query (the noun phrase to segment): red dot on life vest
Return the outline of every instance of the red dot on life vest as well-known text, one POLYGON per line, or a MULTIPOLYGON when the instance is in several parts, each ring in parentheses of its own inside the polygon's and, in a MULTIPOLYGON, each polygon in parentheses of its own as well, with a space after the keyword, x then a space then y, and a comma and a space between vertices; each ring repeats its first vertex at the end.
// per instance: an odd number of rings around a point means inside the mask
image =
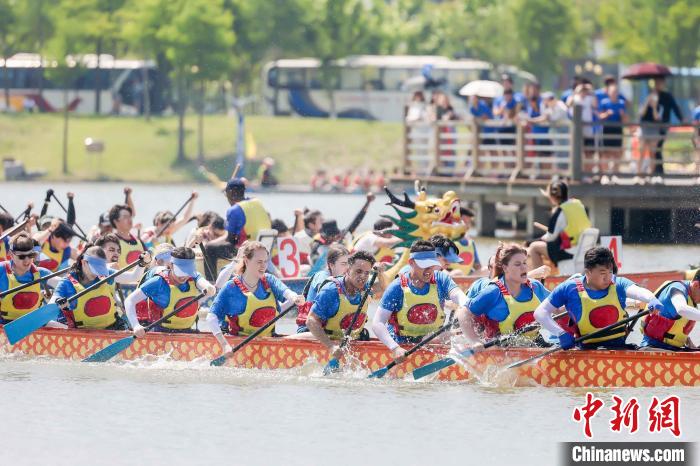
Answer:
MULTIPOLYGON (((343 330, 347 329, 350 325, 353 318, 354 312, 343 317, 341 321, 341 325, 340 325, 343 330)), ((358 316, 358 317, 353 328, 354 331, 363 327, 367 316, 363 313, 358 316)))
POLYGON ((514 329, 517 330, 530 324, 535 321, 534 316, 534 311, 532 312, 528 312, 521 315, 517 318, 514 324, 514 329))
POLYGON ((426 303, 424 304, 418 304, 411 307, 407 314, 408 321, 414 324, 419 324, 424 325, 433 323, 437 319, 438 311, 437 307, 434 304, 426 303))
POLYGON ((255 310, 252 314, 249 321, 251 326, 256 327, 261 327, 267 323, 274 318, 277 312, 276 308, 267 306, 255 310))
POLYGON ((599 307, 592 310, 589 315, 589 319, 594 328, 603 328, 613 324, 618 321, 619 312, 618 308, 612 305, 605 305, 600 307, 599 307))
POLYGON ((84 313, 89 317, 96 317, 101 316, 106 314, 110 311, 111 305, 110 299, 106 296, 98 296, 89 299, 85 304, 84 309, 84 313))
POLYGON ((127 264, 130 264, 138 260, 140 256, 141 252, 139 251, 130 251, 127 255, 126 260, 127 264))
POLYGON ((39 299, 39 293, 33 292, 19 292, 14 294, 12 298, 12 302, 15 309, 22 310, 31 309, 38 303, 39 299))
POLYGON ((463 260, 463 264, 470 264, 473 260, 473 254, 469 252, 463 252, 459 254, 459 257, 463 260))
POLYGON ((59 265, 60 264, 56 261, 52 259, 46 259, 39 262, 37 266, 45 268, 51 271, 56 271, 59 265))
MULTIPOLYGON (((196 301, 191 303, 183 309, 176 314, 178 318, 187 318, 195 315, 198 309, 198 304, 196 301)), ((190 301, 193 298, 189 297, 187 298, 182 298, 176 303, 175 308, 176 308, 190 301)))

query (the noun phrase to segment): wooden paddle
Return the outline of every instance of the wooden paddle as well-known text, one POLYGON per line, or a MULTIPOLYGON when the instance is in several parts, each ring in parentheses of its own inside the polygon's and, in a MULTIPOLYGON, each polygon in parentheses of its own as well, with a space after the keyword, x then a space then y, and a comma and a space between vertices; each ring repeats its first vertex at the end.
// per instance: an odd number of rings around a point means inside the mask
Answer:
MULTIPOLYGON (((404 354, 404 358, 409 356, 448 330, 454 327, 455 320, 452 318, 445 325, 422 340, 411 348, 404 354)), ((400 363, 394 360, 387 365, 373 372, 367 378, 382 378, 392 368, 400 363)))
MULTIPOLYGON (((81 361, 84 362, 105 362, 111 359, 115 356, 129 347, 135 341, 136 337, 135 335, 130 335, 117 341, 86 358, 81 361)), ((156 327, 179 312, 206 295, 206 292, 201 292, 181 305, 176 307, 173 311, 163 316, 159 319, 147 325, 144 329, 145 333, 156 327)))
POLYGON ((0 298, 13 293, 18 292, 29 287, 33 285, 50 279, 54 277, 59 276, 67 272, 70 269, 67 267, 65 268, 45 276, 29 282, 24 283, 14 288, 9 289, 0 293, 0 298))
POLYGON ((205 270, 207 275, 211 276, 213 281, 216 281, 217 277, 216 273, 216 269, 211 266, 207 257, 204 246, 202 242, 201 243, 200 241, 199 246, 201 252, 205 270))
POLYGON ((24 217, 25 220, 28 220, 30 218, 32 209, 33 209, 33 203, 29 203, 26 209, 23 211, 15 218, 15 222, 18 222, 20 218, 24 217))
MULTIPOLYGON (((419 379, 440 371, 456 363, 455 358, 447 357, 430 363, 413 370, 412 374, 415 380, 419 379)), ((516 331, 506 335, 502 335, 483 344, 485 349, 500 345, 507 342, 512 339, 521 335, 537 329, 540 327, 539 323, 534 322, 516 331)), ((468 349, 458 354, 462 357, 468 357, 474 354, 473 350, 468 349)), ((554 320, 567 316, 567 311, 554 316, 554 320)))
POLYGON ((6 237, 10 237, 15 233, 21 230, 26 226, 29 219, 26 219, 20 223, 9 229, 0 236, 0 241, 6 238, 6 237))
MULTIPOLYGON (((3 327, 9 342, 14 344, 21 340, 36 330, 47 324, 49 321, 57 319, 61 313, 61 306, 55 302, 44 306, 4 325, 3 327)), ((70 297, 63 299, 61 304, 66 304, 79 298, 107 282, 137 266, 144 266, 140 259, 89 286, 82 291, 70 297)))
MULTIPOLYGON (((76 233, 78 232, 73 231, 76 235, 77 236, 85 242, 87 243, 88 242, 87 238, 87 234, 85 232, 80 226, 79 224, 75 223, 75 224, 70 226, 72 230, 74 225, 77 228, 81 234, 76 233)), ((64 211, 67 215, 69 213, 67 209, 52 191, 51 193, 53 197, 59 205, 64 211)))
MULTIPOLYGON (((577 344, 593 338, 599 337, 604 335, 611 330, 616 329, 636 320, 650 313, 653 309, 647 309, 632 316, 591 333, 575 339, 573 343, 577 344)), ((513 369, 525 365, 549 355, 564 350, 559 346, 556 347, 542 353, 526 359, 511 364, 506 367, 506 369, 513 369)))
MULTIPOLYGON (((339 346, 341 350, 347 346, 350 340, 350 335, 355 325, 365 303, 370 293, 376 279, 379 273, 376 267, 373 267, 371 275, 366 289, 354 314, 350 323, 344 332, 344 334, 339 346)), ((331 358, 324 368, 323 373, 325 375, 329 375, 330 373, 337 372, 340 368, 339 360, 335 358, 331 358)))
POLYGON ((211 366, 221 366, 230 358, 238 351, 260 335, 273 325, 280 319, 297 306, 292 304, 289 307, 278 314, 271 320, 247 337, 240 343, 233 347, 231 351, 209 362, 211 366))

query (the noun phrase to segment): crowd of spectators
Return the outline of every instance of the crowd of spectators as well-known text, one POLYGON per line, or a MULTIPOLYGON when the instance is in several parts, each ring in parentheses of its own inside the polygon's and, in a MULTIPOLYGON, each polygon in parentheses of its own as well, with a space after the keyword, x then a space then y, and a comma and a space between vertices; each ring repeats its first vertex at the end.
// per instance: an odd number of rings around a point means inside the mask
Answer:
POLYGON ((312 191, 321 192, 363 193, 383 190, 388 176, 386 170, 378 170, 368 168, 364 169, 348 169, 331 171, 324 169, 317 169, 311 179, 310 184, 312 191))

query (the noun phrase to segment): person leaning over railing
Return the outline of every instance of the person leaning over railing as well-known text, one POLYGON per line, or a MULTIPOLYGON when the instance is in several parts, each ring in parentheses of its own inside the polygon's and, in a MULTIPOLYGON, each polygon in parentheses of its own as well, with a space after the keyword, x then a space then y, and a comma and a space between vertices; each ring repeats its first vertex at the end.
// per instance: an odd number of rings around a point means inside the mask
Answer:
MULTIPOLYGON (((616 84, 611 84, 606 87, 606 93, 599 102, 598 111, 598 116, 601 121, 605 123, 613 123, 603 125, 603 135, 604 137, 602 141, 603 151, 600 163, 600 173, 617 173, 622 156, 623 128, 621 124, 627 122, 626 101, 623 96, 619 94, 618 89, 616 84)), ((607 175, 601 176, 601 182, 605 183, 608 179, 607 175)))

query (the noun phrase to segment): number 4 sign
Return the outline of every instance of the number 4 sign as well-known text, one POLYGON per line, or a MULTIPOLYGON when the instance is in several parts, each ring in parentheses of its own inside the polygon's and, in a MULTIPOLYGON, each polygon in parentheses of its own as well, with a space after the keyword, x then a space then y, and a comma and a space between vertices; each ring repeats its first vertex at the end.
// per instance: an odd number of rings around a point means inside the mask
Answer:
POLYGON ((300 272, 300 257, 298 245, 294 237, 287 237, 279 238, 278 236, 277 243, 279 254, 279 269, 283 278, 293 278, 298 276, 300 272))
POLYGON ((611 250, 615 259, 618 269, 622 269, 622 237, 618 235, 616 236, 602 236, 600 239, 601 246, 606 247, 611 250))

